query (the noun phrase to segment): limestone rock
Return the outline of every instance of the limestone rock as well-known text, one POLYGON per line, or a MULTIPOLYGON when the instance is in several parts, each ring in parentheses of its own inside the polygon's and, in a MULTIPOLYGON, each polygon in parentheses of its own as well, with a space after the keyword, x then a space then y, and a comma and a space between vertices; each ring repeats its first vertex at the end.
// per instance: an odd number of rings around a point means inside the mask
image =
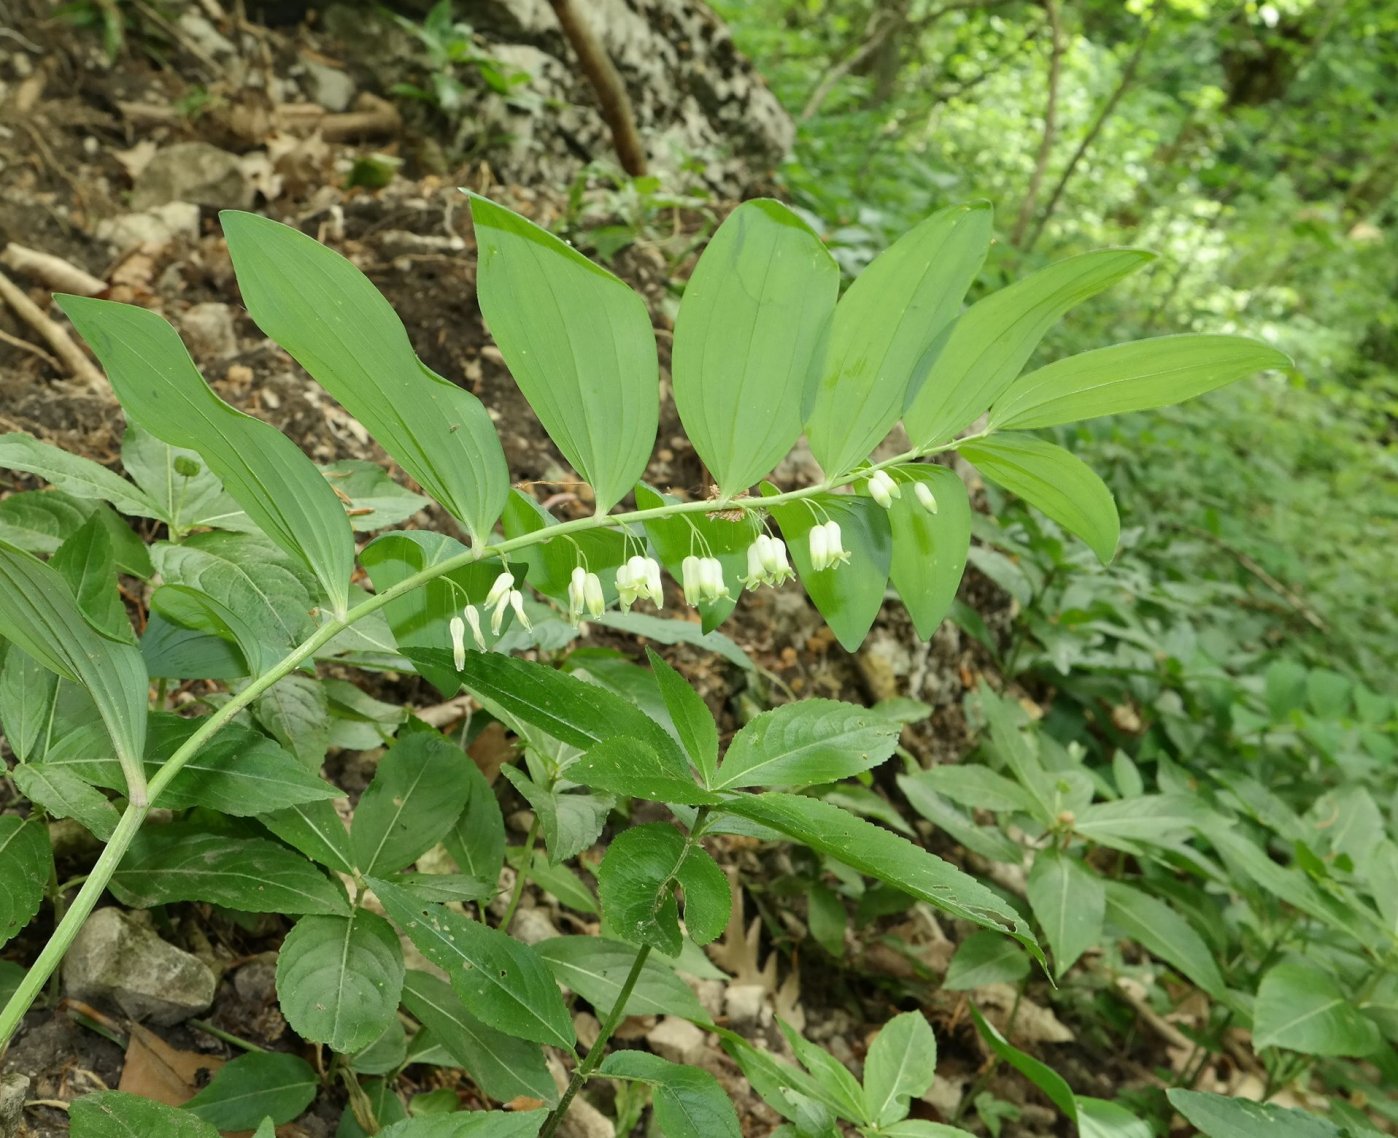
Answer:
POLYGON ((140 247, 153 250, 162 248, 176 238, 197 236, 199 229, 199 207, 192 202, 172 202, 143 211, 99 221, 96 235, 121 252, 140 247))
POLYGON ((136 178, 132 196, 132 206, 140 211, 174 202, 189 202, 204 206, 244 208, 252 204, 252 188, 245 175, 238 156, 204 142, 176 143, 159 150, 136 178))
POLYGON ((652 1050, 663 1058, 678 1064, 691 1066, 699 1065, 706 1052, 706 1038, 702 1030, 686 1019, 667 1015, 647 1034, 646 1040, 652 1050))
POLYGON ((112 1000, 131 1018, 163 1025, 174 1024, 211 1007, 216 985, 214 974, 196 957, 172 946, 113 907, 95 911, 83 927, 63 964, 64 993, 82 1001, 112 1000))
POLYGON ((17 1138, 20 1132, 25 1101, 29 1096, 31 1081, 29 1077, 18 1073, 0 1077, 0 1138, 17 1138))
POLYGON ((346 72, 311 59, 305 61, 309 93, 314 101, 329 111, 335 113, 348 111, 356 93, 355 82, 346 72))
POLYGON ((223 360, 236 355, 239 350, 232 310, 229 305, 215 302, 207 302, 194 305, 183 314, 180 320, 181 331, 193 357, 199 360, 223 360))

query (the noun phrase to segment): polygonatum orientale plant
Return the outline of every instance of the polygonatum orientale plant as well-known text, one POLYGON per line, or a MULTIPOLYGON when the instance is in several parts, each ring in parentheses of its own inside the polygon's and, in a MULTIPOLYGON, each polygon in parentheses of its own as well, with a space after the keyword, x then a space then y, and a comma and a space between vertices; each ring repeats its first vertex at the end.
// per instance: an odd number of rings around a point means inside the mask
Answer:
MULTIPOLYGON (((317 467, 286 435, 224 403, 204 381, 171 325, 143 308, 67 295, 57 302, 102 362, 128 420, 122 460, 129 478, 23 435, 0 436, 0 466, 45 478, 54 489, 12 495, 0 529, 0 715, 29 814, 0 817, 0 933, 7 941, 36 918, 55 872, 46 819, 72 818, 104 844, 37 959, 6 979, 0 1041, 8 1041, 105 892, 132 908, 191 901, 294 918, 276 969, 282 1012, 302 1039, 327 1048, 350 1093, 349 1133, 550 1136, 589 1077, 648 1087, 657 1126, 673 1138, 737 1135, 736 1113, 712 1075, 606 1044, 624 1014, 663 1011, 715 1026, 682 980, 730 920, 730 884, 704 845, 717 832, 791 841, 1043 955, 1027 923, 1000 895, 913 842, 810 791, 865 772, 895 752, 897 715, 829 700, 805 699, 756 715, 721 754, 716 722, 682 676, 654 655, 644 708, 581 667, 565 671, 511 653, 556 651, 590 621, 660 640, 688 639, 746 658, 716 631, 747 590, 802 587, 845 649, 861 644, 892 585, 921 637, 930 637, 952 605, 970 546, 971 509, 962 479, 934 457, 956 453, 1111 560, 1119 535, 1117 511, 1104 482, 1070 452, 1033 432, 1087 418, 1163 406, 1289 361, 1241 336, 1179 335, 1103 348, 1023 372, 1045 333, 1063 314, 1149 261, 1127 248, 1076 255, 965 306, 991 243, 991 211, 978 203, 936 212, 881 255, 840 295, 840 272, 815 233, 777 201, 748 201, 730 214, 698 261, 675 320, 671 380, 677 414, 713 485, 705 497, 686 497, 642 482, 657 436, 661 389, 652 317, 636 292, 546 231, 488 199, 472 196, 480 309, 522 393, 595 502, 594 513, 562 520, 512 483, 491 416, 478 398, 426 368, 387 302, 351 262, 295 229, 246 212, 221 216, 238 283, 252 320, 377 439, 419 494, 363 461, 317 467), (527 846, 507 851, 499 803, 461 744, 343 679, 346 668, 419 674, 450 698, 462 689, 521 742, 523 762, 503 772, 534 812, 527 846), (381 1078, 416 1060, 460 1065, 488 1100, 520 1108, 408 1120, 381 1078), (507 931, 529 876, 601 923, 602 934, 523 944, 507 931), (347 828, 319 771, 328 750, 386 748, 347 828), (635 798, 667 806, 673 819, 622 828, 595 869, 596 890, 568 867, 635 798), (770 476, 803 435, 823 476, 808 485, 777 485, 770 476), (563 988, 596 1010, 601 1034, 580 1050, 563 988), (459 535, 401 527, 430 500, 459 523, 459 535), (118 574, 143 582, 139 636, 117 587, 118 574), (418 858, 444 844, 457 872, 415 871, 418 858), (510 900, 490 923, 505 860, 515 869, 510 900), (561 1092, 548 1074, 545 1047, 572 1063, 561 1092), (400 932, 438 972, 406 969, 400 932), (200 694, 174 711, 166 692, 193 680, 200 694), (655 615, 678 607, 697 612, 698 624, 655 615), (873 459, 897 428, 901 450, 873 459), (146 545, 123 518, 145 519, 146 545)), ((890 1022, 871 1050, 863 1084, 792 1033, 805 1074, 726 1033, 723 1040, 793 1134, 834 1134, 837 1117, 868 1135, 906 1138, 952 1131, 905 1116, 932 1078, 931 1030, 919 1014, 890 1022)), ((74 1104, 73 1134, 212 1132, 285 1122, 307 1105, 321 1075, 295 1056, 252 1053, 234 1061, 182 1111, 107 1093, 74 1104)))

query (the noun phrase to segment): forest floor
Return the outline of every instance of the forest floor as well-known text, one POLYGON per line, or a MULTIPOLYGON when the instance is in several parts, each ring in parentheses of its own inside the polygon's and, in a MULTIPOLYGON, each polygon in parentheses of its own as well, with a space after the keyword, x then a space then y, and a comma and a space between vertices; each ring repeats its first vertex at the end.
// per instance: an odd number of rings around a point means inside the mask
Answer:
MULTIPOLYGON (((563 515, 588 513, 484 331, 474 296, 474 247, 462 184, 482 190, 547 226, 568 207, 564 195, 495 184, 486 165, 422 177, 411 161, 381 189, 345 188, 351 168, 373 154, 408 155, 415 145, 392 107, 356 86, 337 46, 309 30, 244 26, 237 39, 243 77, 236 88, 221 82, 218 41, 180 24, 156 58, 130 43, 109 66, 97 33, 56 21, 48 4, 21 0, 19 17, 6 31, 0 93, 0 240, 58 258, 103 282, 102 296, 156 310, 176 324, 205 376, 228 402, 277 424, 319 463, 357 457, 389 462, 362 430, 257 329, 243 310, 216 218, 218 206, 252 208, 299 227, 350 257, 388 297, 426 364, 481 396, 501 430, 513 477, 563 515)), ((901 610, 885 613, 863 652, 844 653, 798 592, 747 597, 724 631, 758 666, 750 671, 693 646, 664 647, 732 732, 740 699, 767 701, 770 690, 864 700, 911 695, 932 707, 931 717, 905 731, 904 743, 923 765, 957 760, 970 746, 961 700, 993 668, 983 648, 948 623, 929 646, 918 642, 901 610)), ((939 975, 963 931, 914 910, 872 920, 843 961, 800 945, 804 904, 763 886, 784 876, 783 856, 734 839, 716 851, 747 888, 746 913, 715 948, 718 966, 766 992, 747 1029, 782 1050, 774 1015, 797 1021, 838 1055, 857 1062, 874 1030, 908 1001, 898 981, 939 975)), ((146 1029, 61 1001, 30 1013, 24 1032, 0 1066, 33 1078, 25 1122, 33 1136, 67 1133, 62 1101, 109 1086, 182 1102, 235 1049, 202 1028, 146 1029)), ((118 458, 123 419, 110 389, 70 373, 33 323, 0 305, 0 430, 24 432, 107 464, 118 458)), ((272 962, 286 923, 271 918, 249 925, 188 905, 158 923, 161 934, 211 962, 222 979, 206 1024, 262 1047, 306 1051, 276 1011, 272 962)), ((942 1044, 938 1083, 916 1116, 943 1121, 962 1116, 964 1097, 987 1091, 1020 1108, 1012 1134, 1066 1133, 1067 1123, 1017 1077, 978 1082, 987 1057, 967 1015, 965 995, 944 992, 925 1005, 942 1044)), ((1022 1047, 1050 1047, 1053 1064, 1078 1091, 1110 1098, 1168 1060, 1160 1032, 1141 1030, 1128 1053, 1095 1049, 1049 1011, 1045 981, 1014 1011, 1014 1038, 1022 1047)), ((665 365, 669 300, 689 267, 643 233, 608 262, 651 303, 665 365)), ((682 495, 701 494, 701 469, 669 409, 648 481, 682 495)), ((718 1072, 745 1110, 745 1133, 766 1134, 778 1120, 748 1091, 730 1061, 708 1039, 682 1057, 718 1072)), ((971 569, 961 596, 1002 637, 1013 615, 1009 597, 971 569)), ((345 1106, 335 1086, 282 1135, 329 1135, 345 1106)), ((373 772, 373 754, 335 755, 327 772, 354 800, 373 772)), ((426 686, 366 674, 367 690, 421 709, 441 703, 426 686)), ((402 1092, 460 1086, 464 1102, 479 1102, 451 1070, 416 1066, 403 1077, 402 1092)), ((49 293, 66 288, 59 278, 4 267, 30 300, 53 317, 49 293)), ((588 928, 538 894, 525 903, 529 920, 574 932, 588 928)), ((977 1002, 1004 1026, 1015 998, 1004 985, 977 993, 977 1002)), ((622 1037, 678 1048, 664 1023, 632 1021, 622 1037)), ((47 915, 4 952, 26 964, 47 932, 47 915)), ((93 851, 80 844, 67 851, 59 874, 81 874, 93 851)), ((507 819, 518 826, 524 805, 508 787, 501 793, 507 819)), ((639 655, 643 643, 613 634, 598 642, 639 655)), ((493 777, 502 757, 478 746, 474 756, 493 777)), ((930 835, 937 852, 965 862, 967 854, 930 835)), ((682 233, 701 220, 677 214, 666 222, 682 233)), ((39 487, 22 476, 9 476, 8 490, 39 487)), ((423 515, 414 524, 449 526, 442 516, 423 515)))

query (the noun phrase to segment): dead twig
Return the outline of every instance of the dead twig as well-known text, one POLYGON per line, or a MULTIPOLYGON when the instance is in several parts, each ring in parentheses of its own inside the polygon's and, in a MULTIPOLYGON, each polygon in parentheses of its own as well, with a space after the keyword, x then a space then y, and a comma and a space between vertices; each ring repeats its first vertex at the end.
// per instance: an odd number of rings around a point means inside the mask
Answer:
POLYGON ((569 0, 549 0, 568 42, 578 57, 582 72, 597 97, 600 113, 610 131, 619 162, 627 174, 633 177, 644 176, 647 171, 647 157, 638 133, 631 103, 619 73, 586 19, 569 0))
POLYGON ((0 274, 0 298, 6 303, 49 344, 67 372, 94 391, 108 391, 107 383, 104 376, 62 327, 50 318, 16 285, 5 274, 0 274))
POLYGON ((107 283, 58 256, 26 247, 11 241, 0 254, 0 264, 39 282, 53 290, 85 296, 97 296, 107 290, 107 283))
POLYGON ((56 370, 62 370, 62 365, 59 360, 41 348, 28 341, 0 330, 0 341, 7 343, 20 350, 36 356, 44 360, 56 370))

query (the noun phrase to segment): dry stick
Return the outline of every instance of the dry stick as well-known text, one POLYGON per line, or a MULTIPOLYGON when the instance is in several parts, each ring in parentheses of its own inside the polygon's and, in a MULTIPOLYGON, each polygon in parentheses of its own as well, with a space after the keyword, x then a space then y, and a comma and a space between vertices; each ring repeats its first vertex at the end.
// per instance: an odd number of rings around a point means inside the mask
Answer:
POLYGON ((1036 245, 1047 223, 1055 211, 1065 190, 1077 167, 1098 136, 1132 82, 1153 32, 1156 8, 1152 7, 1148 14, 1140 37, 1113 91, 1101 108, 1062 172, 1022 249, 1024 253, 1030 252, 1036 245))
POLYGON ((597 98, 600 112, 610 131, 617 156, 625 172, 632 177, 644 176, 647 171, 647 157, 638 134, 631 103, 619 73, 583 16, 573 5, 571 0, 549 0, 566 38, 577 55, 583 72, 597 98))
POLYGON ((108 287, 106 282, 58 256, 29 248, 11 241, 0 254, 0 264, 39 281, 52 290, 90 297, 101 295, 108 287))
POLYGON ((1032 175, 1010 240, 1014 246, 1021 249, 1025 233, 1034 214, 1040 189, 1052 152, 1057 130, 1057 112, 1064 45, 1058 0, 1043 0, 1051 37, 1047 98, 1042 136, 1032 175))
POLYGON ((852 53, 829 67, 814 89, 796 120, 799 127, 815 116, 840 80, 873 56, 890 36, 904 21, 897 12, 887 14, 887 18, 880 19, 881 13, 876 13, 871 19, 871 24, 875 25, 866 40, 852 53))
POLYGON ((56 370, 62 370, 62 364, 57 359, 41 348, 24 339, 12 335, 0 329, 0 341, 9 344, 17 349, 34 355, 45 361, 56 370))
POLYGON ((17 285, 0 272, 0 297, 27 323, 45 339, 71 375, 95 391, 107 391, 107 380, 61 326, 44 314, 17 285))

